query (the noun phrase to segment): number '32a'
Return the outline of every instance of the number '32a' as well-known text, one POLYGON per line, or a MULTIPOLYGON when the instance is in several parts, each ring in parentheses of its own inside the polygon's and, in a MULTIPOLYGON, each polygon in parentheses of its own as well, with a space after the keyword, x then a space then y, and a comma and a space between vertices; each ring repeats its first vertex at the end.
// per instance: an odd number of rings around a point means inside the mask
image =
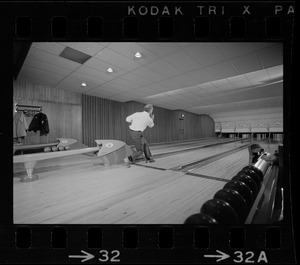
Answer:
POLYGON ((261 262, 268 263, 267 257, 265 252, 263 251, 260 252, 259 257, 255 261, 254 252, 250 251, 248 251, 244 253, 240 251, 235 251, 234 254, 235 254, 235 258, 233 260, 234 262, 239 263, 243 262, 248 263, 252 263, 257 262, 257 263, 261 262))

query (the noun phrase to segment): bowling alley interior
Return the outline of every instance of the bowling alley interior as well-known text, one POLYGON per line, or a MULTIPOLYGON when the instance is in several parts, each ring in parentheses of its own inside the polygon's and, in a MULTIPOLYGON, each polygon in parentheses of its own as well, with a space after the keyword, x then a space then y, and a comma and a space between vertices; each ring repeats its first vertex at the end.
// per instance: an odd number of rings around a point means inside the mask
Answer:
POLYGON ((283 44, 276 42, 22 42, 15 41, 13 50, 13 224, 120 224, 233 225, 278 224, 284 221, 286 191, 284 184, 283 164, 284 158, 284 121, 283 44), (155 124, 139 130, 143 137, 140 152, 132 136, 133 121, 130 117, 136 113, 143 113, 155 124), (146 110, 150 103, 153 107, 151 116, 146 110), (146 150, 150 150, 151 162, 146 157, 146 150), (132 160, 132 155, 139 151, 139 155, 132 160))

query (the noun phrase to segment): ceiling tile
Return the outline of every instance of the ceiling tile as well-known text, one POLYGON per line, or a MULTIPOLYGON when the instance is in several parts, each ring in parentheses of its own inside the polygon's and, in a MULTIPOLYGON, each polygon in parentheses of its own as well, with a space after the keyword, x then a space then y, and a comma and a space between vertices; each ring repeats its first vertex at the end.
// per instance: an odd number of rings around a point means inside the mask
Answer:
POLYGON ((239 43, 229 42, 227 43, 216 43, 216 45, 220 50, 222 53, 226 58, 227 59, 232 59, 246 54, 250 53, 254 51, 254 45, 253 47, 252 43, 239 43))
POLYGON ((177 82, 170 78, 171 79, 167 79, 159 82, 157 83, 160 84, 164 87, 166 87, 169 89, 167 90, 172 90, 184 88, 185 86, 180 83, 177 82))
POLYGON ((192 77, 185 75, 179 75, 181 76, 174 77, 168 80, 172 80, 170 81, 177 83, 183 87, 183 88, 197 85, 199 83, 192 78, 192 77))
POLYGON ((64 50, 65 46, 59 43, 55 42, 33 42, 32 45, 32 47, 42 50, 46 52, 54 55, 58 55, 64 50))
POLYGON ((151 69, 146 67, 141 67, 131 72, 146 79, 150 81, 155 82, 162 81, 160 80, 166 79, 166 77, 159 73, 158 73, 151 69))
POLYGON ((181 71, 172 66, 165 61, 161 59, 159 59, 147 65, 147 68, 149 68, 157 72, 166 77, 173 77, 178 75, 181 74, 181 71))
MULTIPOLYGON (((91 88, 92 87, 82 87, 81 85, 82 81, 75 78, 67 77, 56 85, 56 88, 67 89, 76 92, 83 93, 87 91, 87 90, 91 88)), ((93 85, 95 86, 94 83, 93 85)))
POLYGON ((206 67, 226 60, 226 59, 219 49, 215 43, 193 43, 190 45, 186 46, 183 50, 188 53, 191 57, 199 63, 201 67, 206 67))
POLYGON ((238 74, 235 69, 234 69, 230 63, 226 62, 222 62, 206 68, 212 75, 216 77, 216 79, 221 79, 226 78, 237 75, 238 74))
POLYGON ((245 74, 245 77, 250 80, 251 79, 255 79, 264 77, 264 78, 268 77, 268 73, 266 69, 262 69, 262 70, 250 72, 245 74))
POLYGON ((87 93, 90 95, 98 96, 103 98, 107 98, 113 96, 118 95, 122 93, 123 92, 118 90, 105 87, 96 87, 98 88, 88 91, 87 93))
POLYGON ((113 87, 120 90, 126 91, 138 88, 141 86, 137 84, 122 78, 117 78, 113 80, 106 83, 105 85, 108 87, 113 87))
POLYGON ((218 88, 222 89, 220 90, 224 89, 228 89, 233 88, 232 84, 225 79, 221 79, 221 80, 212 81, 211 84, 218 88))
POLYGON ((170 42, 140 42, 139 44, 149 50, 154 54, 161 58, 171 53, 172 53, 180 48, 177 44, 170 42))
POLYGON ((50 71, 48 72, 56 73, 62 75, 69 75, 73 70, 67 68, 61 67, 57 65, 50 64, 46 62, 35 59, 31 57, 27 57, 23 64, 22 68, 26 68, 28 66, 33 67, 33 68, 45 71, 50 71))
POLYGON ((233 84, 233 83, 242 81, 246 81, 248 80, 246 76, 247 75, 241 74, 243 75, 239 75, 226 78, 227 80, 228 81, 233 84))
POLYGON ((192 58, 190 55, 183 51, 179 51, 179 52, 172 53, 172 54, 165 57, 164 58, 165 61, 176 68, 180 69, 181 72, 184 73, 201 68, 201 64, 200 66, 199 63, 192 59, 192 58))
POLYGON ((133 42, 112 42, 114 43, 110 43, 107 47, 112 50, 130 59, 135 61, 137 63, 143 65, 147 64, 159 58, 159 57, 144 47, 137 43, 133 42), (135 58, 134 56, 136 52, 140 52, 143 56, 140 58, 135 58))
POLYGON ((258 50, 266 48, 274 45, 276 43, 268 42, 257 42, 253 43, 253 45, 256 51, 257 50, 258 50))
POLYGON ((140 86, 144 86, 152 83, 148 80, 138 75, 131 72, 129 73, 128 73, 124 75, 122 75, 122 79, 124 79, 132 82, 140 86))
POLYGON ((243 88, 250 87, 252 86, 250 82, 248 80, 244 80, 244 81, 231 82, 233 86, 233 87, 238 88, 243 88))
POLYGON ((103 84, 106 83, 106 80, 100 79, 98 76, 97 78, 81 73, 77 71, 69 75, 71 78, 75 78, 87 84, 87 89, 95 86, 95 85, 98 86, 103 84))
POLYGON ((144 98, 145 97, 157 94, 157 92, 153 90, 148 89, 144 87, 143 88, 139 88, 138 91, 140 91, 144 94, 144 98))
POLYGON ((41 61, 51 64, 59 66, 65 68, 69 69, 74 70, 80 66, 80 64, 63 58, 49 53, 41 50, 34 47, 31 47, 28 53, 27 57, 30 58, 32 58, 41 61))
POLYGON ((202 70, 198 70, 187 73, 187 75, 192 77, 194 80, 198 82, 198 84, 206 83, 212 81, 216 79, 210 72, 204 69, 200 69, 202 70))
POLYGON ((276 66, 284 64, 283 63, 283 49, 281 44, 277 44, 275 45, 274 45, 264 49, 262 49, 257 52, 263 66, 263 68, 267 68, 276 66))
POLYGON ((109 78, 112 79, 119 76, 127 73, 127 71, 123 69, 106 62, 100 60, 93 57, 84 64, 84 66, 89 66, 87 67, 93 68, 106 74, 108 74, 112 77, 109 78), (113 73, 107 73, 107 70, 110 66, 114 71, 113 73))
POLYGON ((123 69, 127 71, 129 70, 131 71, 140 67, 141 65, 136 62, 132 59, 128 59, 128 58, 120 54, 113 51, 106 47, 105 48, 95 55, 95 58, 106 62, 110 64, 118 67, 123 69))
POLYGON ((220 89, 216 87, 211 83, 207 83, 205 84, 199 85, 199 86, 202 90, 210 93, 211 92, 221 91, 220 90, 220 89))
POLYGON ((104 81, 102 82, 107 82, 112 80, 118 77, 111 74, 96 70, 96 69, 91 68, 84 65, 85 66, 82 66, 76 70, 76 73, 82 74, 88 76, 86 77, 90 77, 94 78, 99 79, 99 82, 104 81))
POLYGON ((230 60, 230 62, 239 74, 244 74, 255 71, 262 70, 263 68, 261 64, 260 60, 257 54, 255 53, 250 53, 252 54, 244 55, 232 60, 230 60))

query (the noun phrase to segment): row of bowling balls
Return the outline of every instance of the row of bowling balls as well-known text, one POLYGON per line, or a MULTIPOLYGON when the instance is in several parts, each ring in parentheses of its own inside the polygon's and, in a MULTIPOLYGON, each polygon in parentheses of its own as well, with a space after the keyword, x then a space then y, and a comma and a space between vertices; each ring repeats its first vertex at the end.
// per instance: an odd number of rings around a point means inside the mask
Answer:
POLYGON ((62 146, 56 147, 58 146, 53 146, 51 147, 46 147, 44 148, 44 152, 50 152, 61 151, 70 150, 70 146, 62 146))
POLYGON ((261 183, 264 176, 262 172, 255 167, 250 165, 245 167, 233 177, 230 181, 226 183, 222 189, 216 192, 213 198, 205 202, 202 206, 199 213, 194 214, 190 216, 185 220, 184 224, 209 224, 232 225, 237 225, 244 224, 259 191, 261 187, 261 183))

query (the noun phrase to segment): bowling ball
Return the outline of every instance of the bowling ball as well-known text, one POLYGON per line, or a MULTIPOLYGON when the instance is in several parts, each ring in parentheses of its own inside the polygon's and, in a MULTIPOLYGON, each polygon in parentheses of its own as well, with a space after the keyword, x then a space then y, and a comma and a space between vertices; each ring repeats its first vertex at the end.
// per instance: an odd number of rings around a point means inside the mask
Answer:
POLYGON ((61 146, 59 147, 58 148, 59 151, 64 151, 66 149, 62 146, 61 146))
POLYGON ((45 147, 44 150, 44 152, 51 152, 51 147, 45 147))
POLYGON ((202 206, 200 210, 200 213, 209 215, 210 216, 215 219, 218 223, 218 224, 225 225, 238 225, 240 221, 238 215, 234 209, 228 203, 224 201, 219 199, 213 198, 213 199, 206 201, 202 206))
POLYGON ((222 200, 228 203, 236 212, 238 214, 240 223, 244 223, 245 220, 247 216, 248 211, 248 207, 246 202, 244 198, 236 191, 231 189, 222 189, 215 193, 215 194, 213 198, 222 200))
POLYGON ((66 150, 70 150, 70 146, 65 146, 64 149, 66 150))
POLYGON ((55 146, 53 146, 52 149, 53 152, 58 151, 58 148, 55 146))
POLYGON ((248 168, 244 168, 244 169, 238 172, 238 174, 245 174, 251 177, 255 182, 258 188, 259 189, 261 185, 261 180, 258 174, 254 171, 253 170, 248 168))
POLYGON ((228 188, 236 191, 244 198, 246 202, 248 207, 248 211, 250 211, 254 198, 253 194, 249 187, 244 183, 240 181, 232 180, 231 181, 225 184, 223 188, 228 188))
POLYGON ((218 224, 218 223, 215 219, 210 216, 206 214, 201 213, 197 213, 190 216, 185 220, 184 224, 196 224, 194 225, 203 224, 218 224))
POLYGON ((241 170, 248 169, 252 170, 260 177, 260 181, 262 181, 264 177, 263 173, 262 172, 262 171, 255 167, 251 165, 245 167, 241 170))
POLYGON ((249 187, 253 194, 253 196, 256 196, 259 190, 256 183, 251 177, 244 173, 240 173, 238 174, 231 179, 234 180, 235 180, 243 182, 249 187))

